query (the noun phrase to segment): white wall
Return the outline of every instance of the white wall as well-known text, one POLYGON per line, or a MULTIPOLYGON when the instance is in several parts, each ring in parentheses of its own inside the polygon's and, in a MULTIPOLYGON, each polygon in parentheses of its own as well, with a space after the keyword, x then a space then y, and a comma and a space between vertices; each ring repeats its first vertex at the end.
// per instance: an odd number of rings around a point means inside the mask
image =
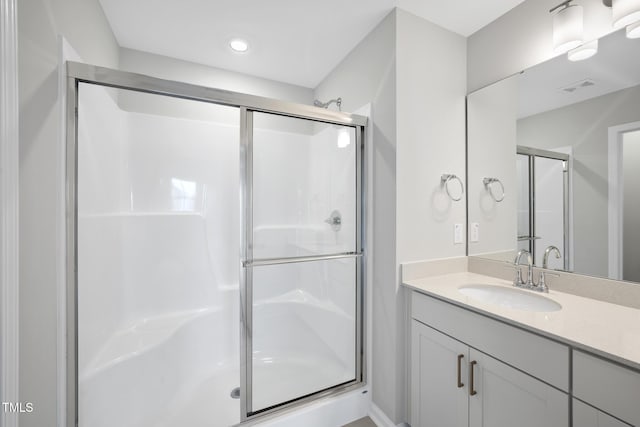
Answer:
POLYGON ((372 399, 392 420, 401 421, 402 416, 397 404, 403 395, 401 360, 398 354, 401 344, 398 340, 398 325, 399 307, 396 285, 397 280, 396 265, 396 80, 396 11, 385 18, 320 84, 315 91, 315 97, 319 99, 343 98, 343 111, 353 111, 371 102, 371 119, 373 146, 369 147, 368 184, 371 209, 367 219, 372 222, 369 229, 374 231, 368 236, 370 249, 367 259, 371 272, 372 306, 372 355, 368 362, 372 364, 372 378, 368 379, 372 386, 372 399))
POLYGON ((468 98, 468 187, 469 204, 468 209, 469 223, 479 223, 479 242, 469 242, 469 255, 489 254, 515 250, 516 244, 517 224, 518 180, 516 174, 516 120, 518 96, 517 88, 518 78, 512 77, 470 94, 468 98), (505 194, 502 202, 496 202, 487 191, 483 183, 483 177, 498 178, 504 186, 505 194))
POLYGON ((344 110, 350 111, 370 102, 372 106, 373 143, 371 164, 373 213, 370 217, 373 221, 372 250, 367 261, 373 265, 373 379, 373 401, 395 422, 406 421, 407 405, 405 319, 406 310, 404 296, 399 280, 399 264, 403 262, 464 255, 466 246, 453 244, 453 223, 465 223, 465 202, 450 203, 443 199, 440 181, 441 173, 454 173, 464 179, 466 64, 466 39, 397 8, 382 21, 316 89, 316 97, 321 99, 342 96, 344 110))
POLYGON ((397 122, 396 181, 396 272, 395 276, 397 337, 396 364, 395 417, 390 418, 396 422, 408 420, 408 355, 404 352, 409 348, 404 289, 400 287, 400 263, 466 255, 466 244, 454 244, 454 223, 464 225, 466 221, 466 209, 465 198, 457 202, 451 201, 441 187, 441 174, 456 174, 464 183, 465 177, 465 139, 466 39, 401 9, 397 9, 396 34, 396 118, 397 122))
POLYGON ((458 202, 452 202, 441 187, 441 174, 455 174, 465 181, 465 106, 466 84, 466 42, 464 38, 403 10, 398 8, 396 32, 397 68, 397 254, 399 263, 466 255, 465 244, 454 244, 454 223, 466 224, 466 209, 464 198, 458 202))
POLYGON ((640 228, 638 224, 640 216, 640 130, 623 134, 623 187, 624 191, 623 234, 623 252, 624 256, 623 261, 623 279, 640 282, 640 264, 638 261, 640 258, 640 228))
POLYGON ((517 123, 517 140, 519 145, 552 150, 572 145, 573 149, 573 166, 570 177, 572 181, 573 216, 574 270, 578 273, 607 277, 608 271, 608 151, 607 145, 608 127, 638 121, 640 117, 640 86, 636 86, 565 107, 521 119, 517 123))
POLYGON ((120 47, 120 70, 134 72, 161 78, 249 94, 305 104, 313 104, 313 93, 312 89, 215 68, 199 64, 150 53, 120 47))
POLYGON ((20 415, 21 427, 52 425, 56 424, 57 404, 57 289, 64 274, 64 256, 63 236, 58 221, 64 208, 64 194, 60 184, 64 172, 60 161, 64 146, 59 139, 62 123, 58 102, 61 95, 58 86, 59 47, 58 36, 63 34, 86 61, 114 68, 118 66, 118 47, 97 0, 36 0, 18 2, 19 83, 20 125, 20 359, 20 400, 33 402, 34 412, 20 415))
MULTIPOLYGON (((527 0, 472 35, 468 39, 468 53, 467 84, 470 92, 547 60, 553 57, 552 34, 552 16, 548 11, 558 4, 559 0, 527 0)), ((578 4, 584 7, 584 30, 585 40, 593 40, 614 31, 611 24, 611 10, 603 5, 601 0, 581 0, 578 4)))

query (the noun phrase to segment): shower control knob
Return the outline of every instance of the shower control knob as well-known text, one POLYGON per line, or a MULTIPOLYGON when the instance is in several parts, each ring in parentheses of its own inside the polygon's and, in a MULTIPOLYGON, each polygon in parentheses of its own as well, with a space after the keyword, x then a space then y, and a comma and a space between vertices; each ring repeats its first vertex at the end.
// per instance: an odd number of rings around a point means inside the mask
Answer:
POLYGON ((333 210, 330 215, 324 222, 325 222, 330 225, 333 231, 340 231, 342 222, 341 213, 337 210, 333 210))

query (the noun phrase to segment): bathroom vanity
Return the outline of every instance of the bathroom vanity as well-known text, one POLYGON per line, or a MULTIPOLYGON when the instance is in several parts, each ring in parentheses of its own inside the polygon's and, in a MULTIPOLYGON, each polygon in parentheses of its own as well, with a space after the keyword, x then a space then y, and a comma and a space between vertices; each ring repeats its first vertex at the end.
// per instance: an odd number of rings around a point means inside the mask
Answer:
POLYGON ((463 293, 459 289, 477 285, 509 294, 514 289, 508 281, 472 273, 464 272, 404 281, 404 285, 411 290, 410 327, 410 367, 411 423, 412 427, 449 426, 534 427, 545 426, 606 427, 640 425, 640 310, 554 291, 541 296, 528 291, 514 290, 556 303, 539 307, 525 302, 518 309, 513 306, 521 303, 519 295, 496 298, 490 301, 463 293))

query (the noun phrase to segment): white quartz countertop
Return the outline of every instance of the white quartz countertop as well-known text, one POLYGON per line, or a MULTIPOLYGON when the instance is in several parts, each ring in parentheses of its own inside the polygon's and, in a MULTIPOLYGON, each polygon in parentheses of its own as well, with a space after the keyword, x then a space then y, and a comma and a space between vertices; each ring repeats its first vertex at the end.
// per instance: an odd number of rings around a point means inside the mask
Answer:
POLYGON ((532 312, 508 308, 480 301, 464 295, 458 290, 462 285, 479 284, 513 287, 511 282, 474 273, 463 272, 403 281, 406 287, 471 310, 568 344, 575 348, 585 350, 619 362, 640 371, 640 310, 551 290, 546 294, 530 291, 523 291, 542 295, 559 303, 562 307, 559 311, 549 312, 532 312))

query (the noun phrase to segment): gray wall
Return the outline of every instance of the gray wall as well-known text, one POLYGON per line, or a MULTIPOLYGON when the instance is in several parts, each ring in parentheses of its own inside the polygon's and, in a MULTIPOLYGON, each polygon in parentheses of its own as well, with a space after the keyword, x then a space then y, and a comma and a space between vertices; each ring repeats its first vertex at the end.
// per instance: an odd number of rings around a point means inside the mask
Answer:
POLYGON ((517 130, 518 145, 549 149, 569 146, 573 146, 573 170, 571 176, 572 181, 573 211, 574 270, 578 273, 608 277, 608 128, 610 127, 640 120, 640 85, 569 106, 528 117, 518 121, 517 130))
MULTIPOLYGON (((561 2, 558 0, 527 0, 470 36, 468 40, 468 56, 467 83, 469 91, 473 91, 553 57, 552 36, 552 17, 549 10, 561 2)), ((585 40, 593 40, 613 31, 611 23, 611 10, 603 6, 602 0, 581 0, 578 4, 584 7, 584 28, 585 40)))
POLYGON ((56 424, 57 404, 57 286, 65 267, 58 262, 61 245, 58 220, 64 201, 64 194, 59 185, 61 174, 59 159, 63 149, 59 139, 61 131, 61 113, 58 103, 60 95, 58 85, 59 48, 57 36, 63 35, 88 62, 111 67, 118 67, 118 47, 97 0, 32 0, 18 2, 20 162, 19 242, 20 248, 20 400, 33 402, 34 412, 20 415, 20 426, 25 427, 51 426, 56 424))
POLYGON ((453 224, 465 222, 465 202, 451 203, 444 195, 440 186, 440 174, 453 172, 464 179, 466 64, 466 39, 397 8, 345 58, 342 62, 316 89, 316 97, 321 99, 342 96, 344 110, 354 110, 367 103, 372 103, 373 145, 372 171, 373 253, 368 256, 373 269, 373 355, 373 401, 395 422, 407 421, 408 407, 406 372, 406 315, 405 296, 400 285, 399 263, 465 255, 465 246, 453 244, 453 224))
POLYGON ((640 218, 640 131, 626 133, 623 137, 623 192, 624 190, 623 214, 623 279, 640 282, 640 228, 639 224, 640 218))

